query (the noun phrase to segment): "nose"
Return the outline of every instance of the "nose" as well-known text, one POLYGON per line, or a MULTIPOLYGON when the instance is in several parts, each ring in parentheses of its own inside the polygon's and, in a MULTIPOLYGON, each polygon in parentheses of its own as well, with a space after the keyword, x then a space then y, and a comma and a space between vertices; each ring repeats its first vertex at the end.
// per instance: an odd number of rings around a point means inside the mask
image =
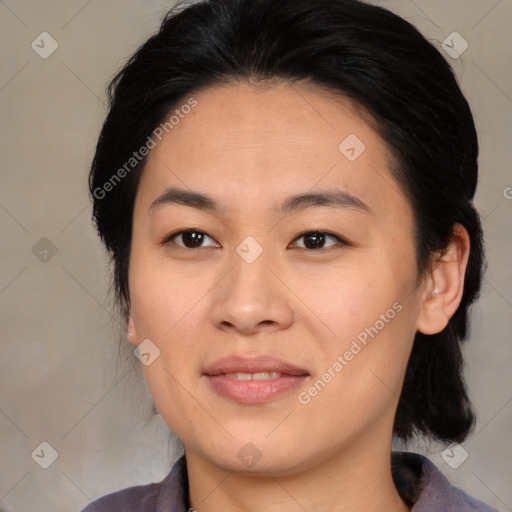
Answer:
POLYGON ((236 252, 233 259, 233 267, 227 276, 215 288, 215 302, 212 310, 213 322, 218 329, 236 331, 240 334, 247 335, 253 335, 261 331, 272 332, 288 328, 293 321, 294 311, 291 302, 293 295, 289 289, 278 276, 283 274, 277 267, 276 259, 272 260, 264 249, 262 253, 256 260, 249 262, 245 260, 236 252))

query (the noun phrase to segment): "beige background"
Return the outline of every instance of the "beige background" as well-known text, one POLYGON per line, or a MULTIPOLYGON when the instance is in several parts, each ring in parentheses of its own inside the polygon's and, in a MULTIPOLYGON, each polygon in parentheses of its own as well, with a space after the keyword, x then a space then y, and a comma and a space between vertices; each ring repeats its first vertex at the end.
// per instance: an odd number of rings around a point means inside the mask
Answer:
MULTIPOLYGON (((150 403, 139 371, 116 363, 119 326, 111 316, 108 295, 107 263, 91 224, 86 178, 98 131, 105 115, 105 84, 124 61, 156 29, 172 2, 160 0, 0 0, 0 155, 0 262, 0 504, 10 512, 77 512, 93 498, 127 486, 161 480, 182 448, 167 439, 167 428, 158 415, 151 418, 150 403), (44 60, 31 47, 31 42, 45 30, 59 43, 56 51, 44 60), (55 463, 43 470, 34 460, 44 440, 59 453, 55 463), (44 236, 50 240, 57 252, 44 263, 32 251, 44 236)), ((458 469, 452 469, 441 457, 442 446, 432 445, 410 447, 428 454, 454 484, 501 510, 512 510, 512 356, 511 344, 512 286, 510 221, 512 204, 511 144, 512 116, 512 0, 383 0, 378 3, 406 17, 438 46, 451 32, 458 31, 470 46, 459 59, 449 59, 473 108, 481 142, 481 178, 476 202, 484 220, 489 262, 482 297, 475 313, 471 338, 467 345, 468 381, 479 419, 475 435, 462 446, 470 456, 458 469)))

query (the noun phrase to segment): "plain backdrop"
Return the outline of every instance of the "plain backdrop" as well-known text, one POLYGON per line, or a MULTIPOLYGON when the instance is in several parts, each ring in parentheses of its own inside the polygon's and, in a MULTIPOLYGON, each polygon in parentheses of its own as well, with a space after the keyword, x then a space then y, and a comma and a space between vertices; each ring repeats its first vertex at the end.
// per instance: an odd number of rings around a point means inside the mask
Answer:
MULTIPOLYGON (((105 114, 105 84, 133 52, 154 31, 174 2, 159 0, 0 0, 0 168, 0 264, 0 506, 11 512, 75 512, 96 497, 127 486, 161 480, 181 452, 159 415, 155 415, 137 364, 119 364, 119 358, 133 357, 126 343, 120 357, 117 352, 121 328, 113 314, 108 292, 108 269, 106 257, 92 227, 86 179, 97 136, 105 114), (56 50, 44 59, 41 55, 57 44, 56 50), (46 470, 40 466, 58 457, 46 470)), ((409 19, 443 52, 442 42, 455 32, 469 45, 459 58, 446 57, 453 66, 474 112, 481 143, 480 180, 476 203, 484 223, 489 264, 466 351, 468 386, 479 417, 475 433, 463 446, 469 457, 455 470, 440 456, 444 447, 422 442, 408 448, 427 454, 455 485, 501 510, 512 510, 512 360, 511 340, 512 294, 511 237, 512 189, 511 156, 512 105, 512 0, 384 0, 376 2, 409 19)))

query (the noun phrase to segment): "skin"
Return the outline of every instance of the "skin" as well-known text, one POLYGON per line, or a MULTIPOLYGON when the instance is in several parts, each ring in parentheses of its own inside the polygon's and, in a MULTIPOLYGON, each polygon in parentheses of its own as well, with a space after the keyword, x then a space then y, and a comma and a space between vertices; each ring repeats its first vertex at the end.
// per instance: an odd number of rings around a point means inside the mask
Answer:
POLYGON ((430 334, 442 331, 460 302, 469 248, 467 232, 460 226, 455 229, 450 247, 418 287, 413 234, 413 213, 406 195, 389 170, 389 149, 348 100, 304 84, 275 83, 257 87, 244 84, 217 86, 193 94, 199 104, 150 152, 136 197, 129 273, 131 341, 135 346, 148 337, 160 350, 160 356, 143 368, 147 384, 159 413, 185 446, 192 507, 200 511, 316 510, 389 512, 410 510, 400 498, 391 477, 390 460, 393 421, 414 336, 418 330, 430 334), (205 365, 230 354, 247 355, 272 354, 309 371, 304 385, 267 403, 251 405, 237 403, 215 393, 203 373, 205 365), (307 404, 299 403, 298 392, 308 390, 350 347, 358 334, 374 324, 398 301, 402 310, 307 404), (349 207, 315 206, 279 215, 271 207, 290 195, 335 188, 348 192, 368 205, 372 213, 349 207), (170 186, 199 191, 213 196, 225 210, 214 214, 187 205, 170 204, 151 209, 151 204, 170 186), (316 229, 343 237, 347 244, 327 236, 323 250, 305 248, 308 240, 299 236, 303 231, 316 229), (367 147, 355 161, 349 161, 337 147, 349 134, 355 134, 367 147), (254 238, 264 251, 253 263, 246 263, 235 250, 248 235, 254 238), (161 243, 170 234, 191 228, 207 233, 200 248, 189 248, 181 235, 161 243), (262 453, 258 462, 249 469, 236 454, 249 441, 262 453))

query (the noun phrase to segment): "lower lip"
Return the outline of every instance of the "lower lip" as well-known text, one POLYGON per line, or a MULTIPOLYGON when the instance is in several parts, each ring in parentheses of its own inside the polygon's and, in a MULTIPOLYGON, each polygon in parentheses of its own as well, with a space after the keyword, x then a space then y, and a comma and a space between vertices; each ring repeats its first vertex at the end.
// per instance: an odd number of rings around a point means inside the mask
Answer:
POLYGON ((252 404, 263 403, 270 401, 296 388, 303 383, 308 375, 296 376, 282 374, 279 378, 264 380, 239 380, 227 377, 226 375, 206 376, 214 390, 221 395, 240 403, 252 404))

